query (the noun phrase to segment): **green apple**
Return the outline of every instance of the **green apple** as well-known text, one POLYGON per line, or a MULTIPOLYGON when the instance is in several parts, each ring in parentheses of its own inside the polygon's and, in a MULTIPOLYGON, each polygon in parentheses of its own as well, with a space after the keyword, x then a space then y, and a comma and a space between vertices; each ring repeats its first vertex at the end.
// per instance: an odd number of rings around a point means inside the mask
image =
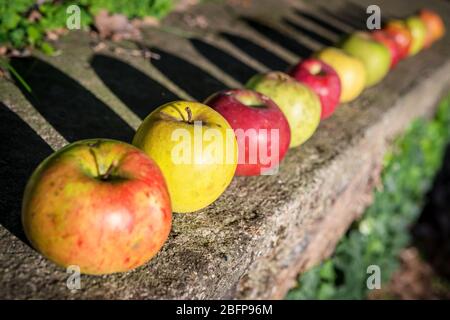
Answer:
POLYGON ((353 57, 342 50, 332 47, 327 47, 315 54, 316 57, 331 66, 337 72, 341 82, 341 89, 340 102, 350 102, 359 96, 365 87, 366 75, 366 71, 363 63, 358 59, 353 57))
POLYGON ((374 85, 381 81, 386 75, 390 69, 391 59, 391 55, 389 49, 384 45, 371 37, 370 33, 362 32, 356 32, 349 36, 342 44, 342 49, 349 54, 361 60, 365 66, 366 72, 366 88, 374 85))
POLYGON ((405 22, 412 35, 412 41, 409 52, 409 56, 412 56, 416 54, 424 47, 427 34, 426 26, 422 20, 417 16, 412 16, 407 18, 405 22))
POLYGON ((307 86, 298 82, 293 78, 286 74, 281 72, 268 72, 270 73, 256 75, 249 80, 246 87, 262 93, 270 98, 280 107, 288 121, 291 131, 291 135, 290 148, 298 146, 307 141, 313 134, 319 125, 321 113, 321 105, 318 95, 307 86))
POLYGON ((217 112, 208 106, 197 102, 179 101, 174 101, 161 106, 147 116, 137 131, 132 143, 141 149, 158 164, 165 177, 172 203, 173 211, 181 213, 197 211, 211 204, 222 194, 231 182, 237 166, 237 141, 233 130, 225 119, 217 112))

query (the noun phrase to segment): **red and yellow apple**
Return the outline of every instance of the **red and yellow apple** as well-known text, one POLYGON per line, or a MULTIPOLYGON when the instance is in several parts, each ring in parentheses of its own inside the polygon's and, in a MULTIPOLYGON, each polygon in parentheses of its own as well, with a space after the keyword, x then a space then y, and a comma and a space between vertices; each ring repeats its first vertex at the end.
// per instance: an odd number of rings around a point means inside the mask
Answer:
POLYGON ((322 109, 321 114, 321 119, 325 119, 331 116, 334 112, 340 101, 341 89, 341 83, 338 75, 332 67, 320 60, 312 58, 309 58, 301 61, 289 71, 291 76, 301 83, 308 85, 319 97, 320 99, 322 109))
POLYGON ((329 47, 322 50, 316 54, 316 57, 332 67, 336 71, 339 76, 341 84, 341 89, 340 102, 349 102, 355 99, 360 95, 364 88, 366 83, 366 72, 364 64, 358 59, 337 48, 329 47))
POLYGON ((118 141, 102 139, 92 139, 73 143, 56 152, 43 161, 33 173, 26 187, 22 208, 22 221, 26 235, 35 249, 60 266, 77 265, 83 274, 106 274, 131 270, 144 264, 158 252, 166 240, 171 228, 171 208, 169 196, 164 178, 158 166, 143 152, 131 145, 118 141))
POLYGON ((427 31, 424 46, 427 48, 434 42, 443 37, 445 33, 445 25, 443 21, 439 15, 435 12, 431 10, 427 9, 422 9, 419 13, 419 17, 425 25, 427 31))
POLYGON ((259 92, 271 98, 280 108, 283 112, 289 124, 291 132, 290 148, 295 147, 300 145, 307 141, 313 134, 316 130, 320 122, 321 106, 319 98, 313 90, 286 74, 281 72, 268 72, 270 73, 256 75, 249 80, 246 87, 259 92))
POLYGON ((221 91, 214 94, 207 99, 205 103, 221 114, 229 123, 235 132, 238 144, 238 163, 236 171, 236 175, 241 176, 251 176, 263 174, 274 168, 276 168, 284 157, 289 147, 291 134, 289 125, 287 120, 280 108, 269 98, 253 90, 239 89, 221 91))
POLYGON ((235 135, 227 120, 209 106, 197 102, 181 101, 174 101, 161 106, 148 115, 138 129, 133 140, 133 144, 141 149, 157 163, 165 177, 172 203, 172 211, 181 213, 192 212, 202 209, 214 202, 226 189, 231 182, 236 170, 238 149, 235 135))
POLYGON ((409 56, 415 56, 419 51, 423 49, 425 43, 425 39, 427 34, 427 30, 424 22, 417 16, 409 16, 405 21, 406 25, 410 31, 412 36, 412 40, 411 45, 409 52, 409 56))
POLYGON ((396 43, 399 50, 400 58, 401 60, 407 57, 409 53, 412 41, 412 36, 410 31, 404 22, 400 20, 390 20, 382 30, 391 36, 396 43))

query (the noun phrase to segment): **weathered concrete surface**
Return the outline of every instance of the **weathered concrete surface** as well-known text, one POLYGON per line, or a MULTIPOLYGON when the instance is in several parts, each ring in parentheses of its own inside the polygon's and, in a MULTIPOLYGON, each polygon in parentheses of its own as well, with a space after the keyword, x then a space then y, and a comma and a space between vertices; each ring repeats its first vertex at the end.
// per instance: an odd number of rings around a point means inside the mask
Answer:
MULTIPOLYGON (((2 124, 2 149, 0 205, 1 212, 0 243, 0 298, 149 298, 153 299, 174 298, 202 299, 207 298, 282 298, 295 279, 297 273, 316 263, 332 251, 336 242, 370 199, 371 188, 376 182, 382 156, 393 137, 400 132, 416 117, 429 115, 442 93, 450 88, 450 44, 448 36, 428 50, 403 62, 379 85, 364 92, 362 96, 351 104, 343 105, 332 118, 323 122, 319 130, 307 144, 289 152, 277 175, 235 179, 230 187, 218 201, 206 209, 194 214, 175 215, 172 232, 162 251, 148 264, 132 272, 100 277, 82 276, 82 289, 72 293, 66 287, 67 273, 43 258, 24 243, 19 218, 21 189, 33 167, 52 150, 83 135, 88 128, 82 117, 78 125, 80 130, 70 131, 68 122, 80 112, 98 112, 99 120, 106 119, 98 129, 98 135, 127 136, 128 131, 138 126, 147 105, 149 109, 173 97, 201 99, 219 87, 238 86, 249 72, 291 63, 304 54, 294 50, 316 50, 326 41, 316 36, 306 36, 280 20, 286 17, 330 40, 339 36, 335 29, 350 32, 354 27, 306 4, 295 1, 296 6, 326 20, 327 28, 320 28, 296 14, 289 1, 264 0, 249 8, 241 8, 240 13, 264 24, 289 35, 288 39, 264 37, 242 20, 236 20, 238 9, 214 3, 198 6, 188 13, 177 13, 168 17, 162 29, 148 30, 140 46, 148 46, 162 56, 150 65, 146 59, 108 53, 95 54, 89 47, 89 36, 75 32, 59 44, 64 53, 54 58, 42 57, 25 66, 21 61, 14 61, 16 67, 25 73, 38 99, 28 98, 11 82, 0 81, 0 100, 5 106, 0 111, 8 117, 2 124), (257 48, 250 45, 231 48, 232 44, 218 35, 221 31, 250 40, 257 48), (186 15, 200 15, 210 18, 207 29, 186 26, 186 15), (223 69, 218 65, 217 54, 207 43, 229 56, 221 56, 227 64, 223 69), (64 118, 51 117, 51 112, 59 113, 65 108, 71 110, 64 118), (124 122, 117 122, 119 127, 107 128, 115 115, 124 122), (19 120, 25 120, 41 139, 19 120), (35 67, 30 75, 25 71, 31 66, 35 67), (187 35, 202 40, 194 43, 187 35), (114 111, 103 116, 106 107, 114 111), (57 68, 52 70, 44 61, 57 68)), ((421 7, 421 1, 378 1, 384 13, 406 15, 421 7)), ((424 6, 438 9, 450 26, 450 4, 437 0, 422 2, 424 6)), ((340 11, 343 1, 317 1, 343 19, 347 11, 340 11)))

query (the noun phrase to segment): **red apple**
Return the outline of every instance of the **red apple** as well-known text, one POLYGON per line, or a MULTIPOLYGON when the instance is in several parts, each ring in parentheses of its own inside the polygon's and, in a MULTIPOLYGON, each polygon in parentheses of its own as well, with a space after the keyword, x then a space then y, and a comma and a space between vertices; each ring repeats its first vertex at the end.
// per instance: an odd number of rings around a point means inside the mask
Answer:
POLYGON ((290 75, 300 82, 307 85, 319 96, 322 108, 321 119, 325 119, 332 115, 339 103, 341 92, 341 84, 340 79, 336 71, 331 66, 320 60, 312 58, 310 58, 300 62, 290 70, 290 75))
POLYGON ((33 173, 26 187, 22 207, 22 220, 26 235, 35 249, 60 266, 77 265, 82 273, 91 274, 106 274, 131 270, 145 263, 157 253, 167 239, 171 226, 171 204, 165 181, 157 165, 140 150, 126 143, 104 139, 92 139, 73 143, 56 152, 43 161, 33 173))
POLYGON ((396 43, 399 49, 400 59, 406 58, 409 54, 410 49, 412 41, 412 36, 410 31, 404 22, 400 20, 392 20, 387 23, 383 30, 389 35, 391 36, 396 43))
POLYGON ((227 120, 234 131, 238 142, 238 163, 236 171, 236 175, 243 176, 251 176, 263 174, 265 172, 276 167, 284 157, 289 147, 291 135, 290 128, 288 122, 280 108, 269 98, 255 91, 243 89, 233 89, 219 92, 209 97, 205 103, 221 114, 227 120))
POLYGON ((381 43, 387 47, 389 49, 391 57, 391 62, 390 69, 393 69, 400 60, 401 53, 396 41, 392 35, 388 33, 383 30, 378 30, 371 33, 372 37, 377 41, 381 43))

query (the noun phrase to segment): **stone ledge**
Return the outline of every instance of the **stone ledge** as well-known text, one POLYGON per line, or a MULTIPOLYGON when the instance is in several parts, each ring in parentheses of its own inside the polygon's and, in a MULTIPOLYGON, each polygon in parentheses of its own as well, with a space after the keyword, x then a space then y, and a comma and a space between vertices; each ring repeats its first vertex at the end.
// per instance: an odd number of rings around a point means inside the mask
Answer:
MULTIPOLYGON (((365 91, 362 96, 352 103, 341 107, 332 118, 323 122, 314 137, 304 146, 290 151, 277 175, 235 179, 230 187, 218 201, 206 209, 195 214, 175 214, 171 236, 161 252, 148 264, 132 272, 100 277, 82 276, 82 290, 72 293, 65 286, 68 274, 43 258, 4 228, 0 226, 0 298, 137 298, 150 299, 281 298, 294 283, 297 273, 315 264, 331 253, 337 241, 370 200, 371 191, 377 180, 383 155, 392 138, 401 132, 415 117, 431 115, 442 93, 450 88, 449 36, 431 48, 402 63, 379 85, 365 91)), ((104 85, 89 64, 93 54, 87 44, 89 39, 82 34, 70 37, 60 45, 65 47, 64 55, 52 59, 41 57, 69 76, 75 79, 134 127, 138 118, 104 85)), ((29 124, 54 148, 64 144, 65 140, 37 114, 35 109, 10 82, 1 81, 0 86, 0 100, 29 124)), ((164 76, 145 60, 111 56, 137 68, 146 75, 172 88, 174 83, 164 83, 164 76)), ((154 29, 147 43, 162 45, 175 37, 162 34, 154 29)), ((168 44, 172 51, 194 52, 184 39, 177 44, 168 44)), ((271 7, 277 1, 265 1, 266 9, 259 8, 258 15, 273 18, 271 7)), ((202 58, 201 67, 214 73, 224 82, 233 82, 228 78, 223 78, 202 58)), ((420 6, 420 1, 406 1, 400 1, 409 8, 420 6)), ((224 10, 219 7, 209 5, 195 10, 224 10)), ((331 1, 330 7, 341 5, 344 1, 331 1)), ((124 87, 132 91, 132 85, 124 79, 124 87)), ((425 5, 431 7, 438 2, 431 2, 425 5)), ((256 37, 246 28, 249 37, 256 37)), ((283 7, 282 13, 290 11, 283 7)))

